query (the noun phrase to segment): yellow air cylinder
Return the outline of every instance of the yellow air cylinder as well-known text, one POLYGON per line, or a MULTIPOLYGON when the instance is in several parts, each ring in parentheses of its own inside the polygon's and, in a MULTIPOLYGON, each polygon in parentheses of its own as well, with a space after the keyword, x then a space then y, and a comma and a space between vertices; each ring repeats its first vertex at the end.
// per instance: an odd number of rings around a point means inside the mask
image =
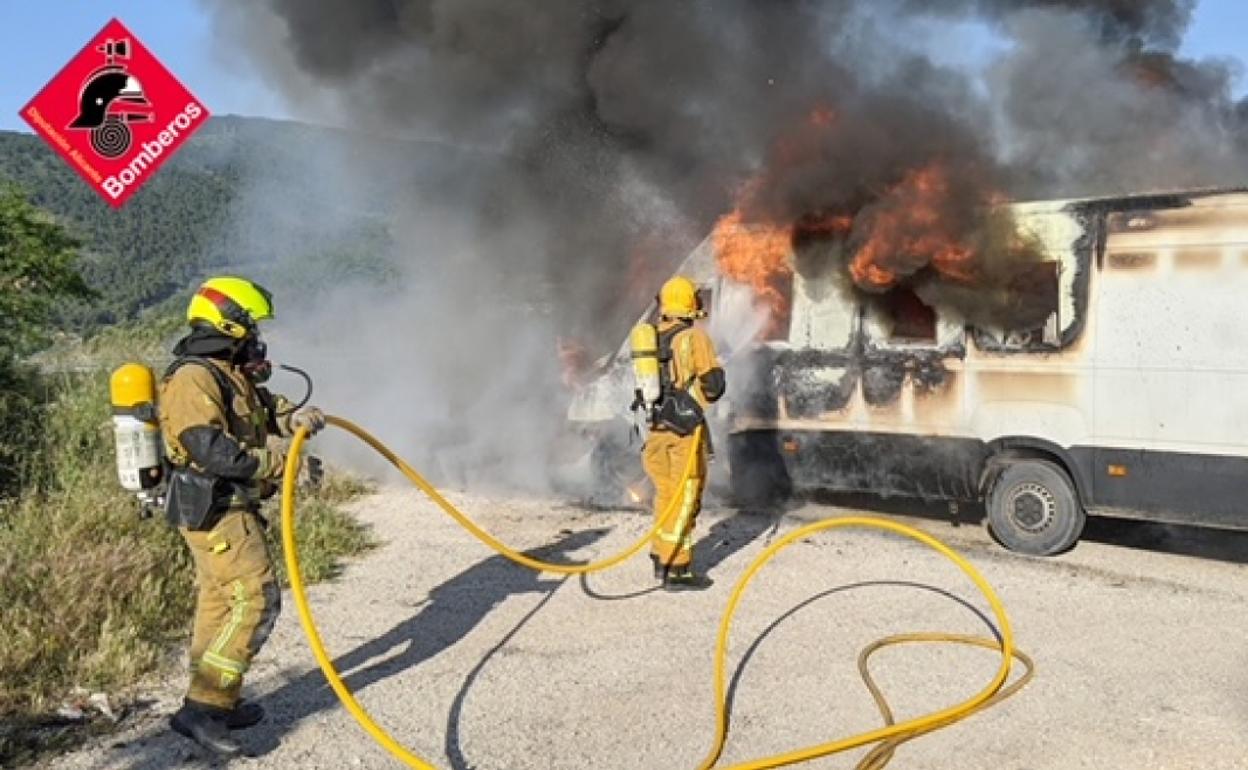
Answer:
POLYGON ((122 486, 132 492, 141 492, 155 487, 161 481, 161 445, 156 413, 155 376, 149 368, 140 364, 128 363, 116 369, 110 377, 110 400, 112 406, 118 476, 122 486))
POLYGON ((144 404, 154 404, 156 399, 154 374, 149 367, 139 364, 129 363, 123 365, 114 371, 110 379, 110 396, 114 412, 121 410, 129 410, 144 404))
POLYGON ((630 346, 636 388, 647 406, 655 404, 661 395, 659 349, 657 330, 653 324, 643 323, 635 327, 630 336, 630 346))

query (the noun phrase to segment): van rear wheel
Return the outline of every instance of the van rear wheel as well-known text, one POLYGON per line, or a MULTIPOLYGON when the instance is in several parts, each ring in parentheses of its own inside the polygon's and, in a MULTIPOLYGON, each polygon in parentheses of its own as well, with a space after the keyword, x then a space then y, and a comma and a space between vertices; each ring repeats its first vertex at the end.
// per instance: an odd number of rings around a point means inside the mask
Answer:
POLYGON ((1060 553, 1072 547, 1081 535, 1086 521, 1086 516, 1068 474, 1054 463, 1042 460, 1027 459, 1012 461, 1001 470, 991 488, 987 502, 987 517, 992 534, 1008 549, 1025 554, 1046 556, 1060 553))

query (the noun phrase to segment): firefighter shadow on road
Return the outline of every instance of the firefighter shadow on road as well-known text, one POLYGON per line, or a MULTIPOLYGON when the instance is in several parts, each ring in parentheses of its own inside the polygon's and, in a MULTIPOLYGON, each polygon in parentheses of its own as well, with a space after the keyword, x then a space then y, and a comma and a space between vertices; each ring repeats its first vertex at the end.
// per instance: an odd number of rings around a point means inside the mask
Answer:
MULTIPOLYGON (((448 649, 469 633, 495 608, 510 596, 527 593, 547 594, 540 604, 524 618, 526 622, 565 581, 561 578, 555 579, 511 562, 501 555, 491 557, 473 566, 430 591, 427 601, 417 614, 376 638, 335 659, 333 663, 350 690, 357 693, 371 685, 403 673, 448 649)), ((277 747, 279 737, 302 720, 319 712, 338 707, 339 701, 318 668, 287 684, 265 697, 264 702, 273 717, 259 728, 265 745, 258 747, 257 753, 267 753, 277 747)), ((600 528, 571 534, 552 544, 524 552, 529 556, 543 560, 567 562, 570 554, 601 539, 609 530, 600 528)))
POLYGON ((699 572, 710 573, 731 556, 764 535, 768 539, 777 532, 783 517, 774 512, 743 509, 734 514, 718 519, 695 545, 694 565, 699 572))
MULTIPOLYGON (((695 563, 700 571, 707 572, 721 564, 724 560, 768 531, 776 532, 780 517, 759 513, 742 512, 717 519, 695 546, 695 563)), ((464 754, 461 746, 459 726, 461 722, 464 703, 475 682, 494 656, 501 652, 515 635, 538 613, 554 594, 553 589, 519 621, 474 667, 465 678, 464 683, 455 698, 447 721, 445 751, 452 770, 471 770, 474 766, 464 754)), ((579 575, 581 589, 592 598, 600 600, 617 600, 633 598, 660 590, 655 586, 624 595, 608 595, 597 592, 589 585, 586 575, 579 575)))
MULTIPOLYGON (((385 633, 334 659, 334 665, 351 691, 358 693, 376 683, 401 675, 453 646, 510 596, 529 593, 546 595, 520 622, 521 626, 540 610, 566 579, 555 579, 513 563, 501 556, 493 556, 476 564, 431 590, 418 612, 385 633)), ((237 736, 250 756, 263 756, 277 749, 283 736, 307 718, 339 708, 339 702, 319 668, 303 673, 260 699, 269 714, 263 723, 237 736)), ((154 770, 180 764, 171 758, 181 751, 183 760, 205 760, 205 754, 180 737, 163 732, 124 747, 129 770, 154 770)), ((554 543, 524 552, 542 560, 573 562, 571 554, 600 540, 609 530, 594 529, 571 534, 554 543)), ((208 759, 206 766, 220 766, 208 759)), ((514 631, 498 645, 505 644, 514 631)))
MULTIPOLYGON (((484 656, 478 662, 465 678, 463 683, 454 700, 448 716, 444 748, 446 756, 453 770, 471 770, 476 766, 469 762, 463 753, 460 740, 460 727, 464 704, 468 695, 481 673, 489 663, 546 604, 556 594, 553 588, 484 656)), ((556 581, 561 584, 567 580, 566 576, 556 581)))

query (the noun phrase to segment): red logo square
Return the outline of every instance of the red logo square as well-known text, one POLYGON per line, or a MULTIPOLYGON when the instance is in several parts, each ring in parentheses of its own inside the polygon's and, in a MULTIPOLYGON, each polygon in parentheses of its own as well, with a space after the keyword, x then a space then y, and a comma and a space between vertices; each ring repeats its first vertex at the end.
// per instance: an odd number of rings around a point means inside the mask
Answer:
POLYGON ((20 116, 113 207, 120 207, 209 118, 209 111, 177 80, 119 20, 113 19, 21 110, 20 116))

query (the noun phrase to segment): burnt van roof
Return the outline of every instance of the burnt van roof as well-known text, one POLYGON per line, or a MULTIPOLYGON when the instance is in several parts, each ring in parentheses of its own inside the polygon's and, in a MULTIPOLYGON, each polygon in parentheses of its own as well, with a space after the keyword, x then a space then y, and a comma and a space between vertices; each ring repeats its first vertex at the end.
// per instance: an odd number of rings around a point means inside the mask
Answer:
POLYGON ((1203 188, 1168 191, 1153 191, 1123 195, 1050 200, 1021 201, 1010 205, 1031 210, 1044 209, 1059 210, 1069 208, 1089 209, 1107 212, 1173 208, 1179 208, 1191 205, 1194 199, 1225 195, 1239 195, 1248 194, 1248 186, 1203 188))

